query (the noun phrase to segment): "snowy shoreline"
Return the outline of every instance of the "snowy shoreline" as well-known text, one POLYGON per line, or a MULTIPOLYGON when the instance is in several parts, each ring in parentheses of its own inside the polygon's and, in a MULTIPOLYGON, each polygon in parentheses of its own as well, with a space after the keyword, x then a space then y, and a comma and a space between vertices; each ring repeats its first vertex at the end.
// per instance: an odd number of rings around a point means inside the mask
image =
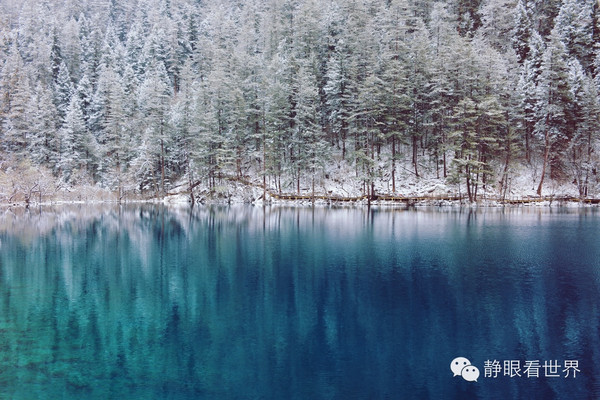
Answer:
MULTIPOLYGON (((261 207, 298 207, 363 208, 409 209, 428 208, 462 208, 466 209, 483 208, 549 208, 553 207, 560 208, 564 207, 573 208, 594 208, 600 206, 598 202, 590 202, 591 198, 583 200, 558 198, 551 200, 532 199, 517 203, 511 200, 502 201, 492 200, 482 200, 475 202, 452 200, 425 199, 409 201, 371 200, 363 199, 355 201, 333 201, 318 199, 285 200, 270 198, 266 200, 258 199, 249 202, 238 199, 204 199, 195 203, 193 207, 230 206, 249 205, 261 207)), ((76 205, 85 206, 111 205, 116 206, 141 205, 161 205, 169 207, 192 207, 189 198, 189 194, 178 194, 163 198, 135 199, 129 199, 121 201, 111 200, 61 200, 26 203, 22 201, 7 203, 0 203, 0 209, 23 208, 30 208, 72 206, 76 205)))
POLYGON ((267 180, 266 187, 257 173, 244 176, 223 174, 217 181, 210 184, 208 178, 191 184, 184 179, 179 180, 168 187, 164 195, 143 193, 132 187, 124 187, 120 192, 89 184, 67 186, 48 175, 43 179, 24 179, 28 175, 20 172, 21 181, 13 179, 11 184, 0 186, 0 192, 5 194, 0 200, 0 207, 32 207, 70 205, 121 204, 158 204, 188 206, 192 200, 197 204, 234 205, 238 204, 298 206, 367 207, 401 208, 420 207, 460 207, 465 208, 488 207, 594 207, 600 203, 597 189, 591 190, 587 198, 580 198, 574 185, 569 182, 548 181, 541 196, 537 195, 535 188, 539 179, 534 170, 524 168, 516 173, 507 190, 502 192, 491 182, 473 194, 471 203, 463 186, 441 177, 404 174, 396 178, 396 184, 385 178, 374 181, 372 189, 366 190, 363 181, 353 175, 349 166, 345 168, 334 168, 315 180, 314 188, 307 186, 305 181, 301 186, 290 176, 279 181, 267 180), (193 197, 189 192, 193 187, 193 197))

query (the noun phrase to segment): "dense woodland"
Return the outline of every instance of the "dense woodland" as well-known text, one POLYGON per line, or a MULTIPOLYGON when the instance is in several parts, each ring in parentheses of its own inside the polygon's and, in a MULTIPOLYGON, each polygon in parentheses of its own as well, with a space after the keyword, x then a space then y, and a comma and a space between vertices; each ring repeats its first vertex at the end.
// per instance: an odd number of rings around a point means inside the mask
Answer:
POLYGON ((333 173, 331 166, 345 164, 362 183, 365 193, 371 193, 377 181, 387 180, 393 193, 404 174, 433 176, 461 186, 473 202, 484 188, 505 193, 510 176, 521 168, 539 169, 537 188, 541 195, 548 180, 575 184, 581 196, 591 196, 598 179, 599 154, 600 26, 597 0, 249 0, 245 1, 155 0, 58 1, 26 0, 0 3, 0 171, 10 173, 26 166, 49 176, 65 187, 90 184, 120 193, 163 195, 177 185, 218 185, 224 177, 242 177, 282 192, 300 191, 333 173))

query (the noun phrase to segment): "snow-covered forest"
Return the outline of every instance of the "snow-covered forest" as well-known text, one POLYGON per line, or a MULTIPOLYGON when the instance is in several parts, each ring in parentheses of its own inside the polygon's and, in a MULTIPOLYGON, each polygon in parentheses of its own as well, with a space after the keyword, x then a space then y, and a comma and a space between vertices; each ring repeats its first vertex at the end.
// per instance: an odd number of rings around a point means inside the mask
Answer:
POLYGON ((541 195, 550 181, 571 185, 581 197, 597 195, 599 158, 600 22, 597 0, 229 0, 211 1, 189 0, 27 0, 0 2, 0 181, 12 181, 13 187, 26 177, 42 176, 64 188, 86 185, 113 191, 121 197, 130 194, 161 196, 178 186, 215 188, 226 178, 238 177, 283 193, 302 192, 336 180, 336 170, 352 175, 366 195, 379 186, 395 194, 403 178, 433 177, 461 188, 473 202, 483 190, 505 193, 511 177, 525 169, 537 171, 535 187, 541 195))

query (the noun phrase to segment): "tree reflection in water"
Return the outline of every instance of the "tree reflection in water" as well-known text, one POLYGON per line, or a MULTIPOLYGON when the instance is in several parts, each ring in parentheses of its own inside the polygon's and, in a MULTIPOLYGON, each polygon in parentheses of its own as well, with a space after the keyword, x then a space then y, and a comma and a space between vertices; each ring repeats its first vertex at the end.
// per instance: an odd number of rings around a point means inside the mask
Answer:
POLYGON ((313 398, 466 398, 587 398, 599 396, 600 348, 599 306, 600 247, 595 234, 599 226, 598 214, 588 209, 560 213, 537 209, 470 211, 456 209, 411 211, 386 209, 253 207, 200 207, 193 210, 144 205, 127 207, 81 206, 30 211, 8 210, 0 217, 0 397, 17 399, 38 398, 313 398), (485 360, 578 360, 581 372, 577 378, 485 378, 483 365, 485 360), (483 373, 477 384, 452 377, 448 362, 458 355, 468 357, 483 373))

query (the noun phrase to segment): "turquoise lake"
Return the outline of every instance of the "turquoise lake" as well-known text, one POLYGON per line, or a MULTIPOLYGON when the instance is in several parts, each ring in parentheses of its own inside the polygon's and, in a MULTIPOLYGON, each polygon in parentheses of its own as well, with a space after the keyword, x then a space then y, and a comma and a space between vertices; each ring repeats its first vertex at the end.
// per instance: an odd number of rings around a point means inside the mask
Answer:
POLYGON ((71 206, 30 210, 4 210, 0 216, 0 399, 563 399, 600 399, 600 213, 594 209, 518 208, 475 210, 453 208, 416 210, 351 208, 222 207, 170 208, 149 205, 114 207, 71 206), (481 372, 476 381, 468 381, 463 369, 456 377, 450 367, 455 357, 464 357, 481 372))

